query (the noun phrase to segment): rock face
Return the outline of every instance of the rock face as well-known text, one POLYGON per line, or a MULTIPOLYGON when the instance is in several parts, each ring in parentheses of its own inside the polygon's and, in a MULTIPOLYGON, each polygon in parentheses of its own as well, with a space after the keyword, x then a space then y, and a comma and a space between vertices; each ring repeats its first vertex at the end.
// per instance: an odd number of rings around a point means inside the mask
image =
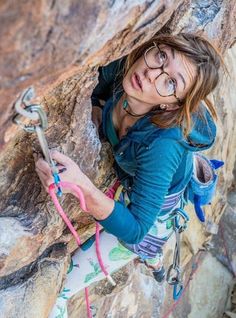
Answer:
MULTIPOLYGON (((157 32, 163 31, 176 33, 180 31, 198 31, 209 36, 222 51, 230 74, 228 78, 222 75, 221 83, 212 95, 219 114, 217 142, 209 154, 226 162, 220 173, 217 197, 213 204, 207 208, 207 226, 203 227, 195 217, 192 209, 188 210, 192 216, 189 229, 184 236, 183 249, 184 247, 183 261, 186 265, 202 244, 210 241, 213 224, 217 224, 227 204, 227 193, 234 181, 236 135, 234 122, 236 117, 234 84, 236 80, 235 45, 235 21, 236 13, 234 1, 160 1, 154 0, 114 1, 78 1, 74 0, 62 1, 5 1, 0 4, 0 167, 0 317, 8 318, 27 317, 47 317, 62 285, 68 263, 68 256, 76 247, 62 221, 56 213, 48 197, 42 189, 34 170, 32 150, 40 150, 34 134, 26 134, 12 124, 13 104, 17 97, 28 85, 33 85, 37 92, 37 101, 41 103, 48 115, 49 127, 46 133, 50 147, 56 147, 77 161, 82 169, 101 189, 105 189, 113 179, 112 159, 109 147, 106 143, 101 144, 91 121, 91 110, 90 95, 97 82, 97 67, 126 54, 157 32)), ((127 293, 133 293, 133 304, 142 299, 143 316, 139 316, 130 308, 130 317, 159 317, 160 306, 148 308, 148 299, 162 296, 163 288, 147 293, 146 286, 153 284, 147 276, 138 277, 135 271, 132 275, 134 281, 126 286, 122 297, 126 297, 127 293), (137 293, 135 280, 144 288, 137 293)), ((83 241, 95 230, 92 219, 80 211, 76 200, 67 195, 62 200, 63 206, 76 226, 83 241)), ((70 301, 71 318, 81 311, 76 302, 70 301)), ((98 316, 103 317, 109 305, 109 299, 103 298, 103 309, 99 309, 98 316)), ((169 262, 172 247, 170 242, 166 255, 169 262)), ((196 317, 197 306, 192 306, 191 317, 196 317)), ((110 317, 123 317, 116 313, 117 306, 110 317)), ((194 299, 189 295, 188 302, 194 303, 194 299)), ((231 262, 236 263, 233 250, 231 262)), ((208 264, 213 264, 215 260, 210 259, 208 264)), ((225 278, 228 283, 228 274, 224 274, 225 278)), ((117 305, 121 301, 118 295, 117 305)), ((227 292, 222 289, 222 295, 227 292)))
MULTIPOLYGON (((97 286, 93 286, 90 289, 90 299, 92 303, 93 312, 96 313, 96 317, 121 317, 119 318, 135 317, 139 318, 146 317, 159 317, 160 313, 160 306, 163 301, 164 295, 164 290, 162 286, 157 284, 150 273, 146 269, 144 265, 136 265, 134 268, 133 264, 129 264, 125 268, 114 274, 114 278, 119 285, 110 291, 106 281, 104 281, 97 286)), ((68 306, 69 312, 69 317, 73 318, 77 317, 86 318, 86 311, 84 301, 84 293, 80 293, 70 299, 68 306)))
MULTIPOLYGON (((106 285, 106 281, 90 288, 90 299, 92 303, 93 312, 96 313, 96 317, 127 318, 135 317, 140 318, 146 317, 154 318, 165 317, 176 318, 189 317, 193 318, 200 317, 210 317, 208 318, 222 317, 225 310, 228 295, 232 285, 232 274, 215 258, 210 253, 205 251, 198 255, 186 266, 184 283, 185 290, 181 299, 177 306, 175 306, 172 297, 173 290, 166 282, 162 285, 158 284, 153 278, 150 272, 142 264, 135 267, 128 266, 113 276, 119 285, 111 292, 106 285), (192 269, 192 265, 196 266, 195 273, 191 276, 192 269), (193 277, 189 283, 189 276, 193 277)), ((73 318, 77 317, 86 318, 86 310, 84 302, 84 293, 79 293, 71 298, 69 302, 69 317, 73 318)))

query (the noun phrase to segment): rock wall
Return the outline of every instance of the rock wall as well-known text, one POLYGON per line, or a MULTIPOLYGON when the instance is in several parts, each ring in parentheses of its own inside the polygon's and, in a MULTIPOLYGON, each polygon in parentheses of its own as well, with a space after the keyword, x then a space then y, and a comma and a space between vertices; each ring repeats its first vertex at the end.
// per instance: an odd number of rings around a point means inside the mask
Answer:
MULTIPOLYGON (((236 118, 236 111, 234 103, 235 92, 233 85, 236 79, 235 60, 235 27, 236 13, 234 1, 219 0, 205 1, 167 1, 147 0, 121 1, 115 0, 103 1, 99 0, 79 1, 74 0, 62 1, 50 0, 16 1, 12 0, 0 3, 0 125, 0 247, 0 317, 9 318, 24 317, 47 318, 63 282, 68 263, 68 256, 76 247, 75 243, 44 192, 34 171, 32 149, 38 150, 39 146, 35 136, 23 132, 12 124, 13 104, 18 94, 29 85, 34 85, 37 92, 36 101, 40 101, 48 115, 49 125, 47 136, 50 147, 57 147, 77 161, 82 169, 101 189, 105 189, 110 183, 113 177, 111 153, 107 144, 101 144, 91 121, 91 110, 90 95, 97 81, 97 66, 103 65, 124 55, 159 31, 163 31, 176 33, 180 31, 198 31, 209 36, 220 48, 224 54, 231 77, 226 78, 222 73, 222 82, 212 95, 219 114, 218 127, 218 139, 210 154, 225 161, 225 165, 220 174, 217 199, 207 210, 208 223, 205 228, 196 220, 191 209, 192 220, 183 242, 184 253, 183 260, 186 265, 204 243, 210 241, 212 229, 211 225, 218 222, 227 204, 227 193, 234 180, 233 171, 235 164, 236 135, 234 122, 236 118)), ((68 195, 63 198, 63 205, 76 226, 83 241, 94 232, 93 220, 80 211, 76 201, 68 195)), ((155 306, 153 301, 153 308, 146 312, 143 317, 151 317, 151 312, 156 312, 155 317, 161 312, 160 306, 155 306)), ((72 302, 71 317, 77 314, 76 304, 72 302)), ((171 242, 167 252, 167 263, 171 256, 171 242)), ((111 317, 121 317, 115 310, 111 317)), ((160 287, 157 296, 161 297, 163 291, 160 287)), ((132 310, 130 316, 140 317, 132 310)), ((156 299, 153 293, 147 297, 156 299)), ((101 311, 98 316, 103 317, 105 313, 101 311)))

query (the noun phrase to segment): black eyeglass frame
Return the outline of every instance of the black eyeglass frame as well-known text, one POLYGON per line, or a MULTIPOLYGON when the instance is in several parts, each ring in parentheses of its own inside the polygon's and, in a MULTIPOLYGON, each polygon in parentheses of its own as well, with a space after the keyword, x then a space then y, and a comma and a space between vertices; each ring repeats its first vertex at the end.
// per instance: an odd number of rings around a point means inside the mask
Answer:
MULTIPOLYGON (((144 53, 143 55, 146 66, 150 69, 159 69, 159 68, 163 71, 155 78, 155 80, 163 74, 165 74, 170 77, 170 75, 166 72, 164 70, 164 62, 160 67, 150 67, 147 62, 147 58, 146 56, 149 51, 154 48, 156 48, 160 51, 158 52, 162 52, 158 45, 154 42, 153 41, 153 46, 149 47, 144 53)), ((161 95, 156 87, 157 86, 155 86, 157 93, 162 97, 166 97, 173 96, 175 97, 177 101, 179 106, 183 105, 179 97, 177 97, 176 93, 176 89, 175 87, 174 93, 167 95, 161 95)))

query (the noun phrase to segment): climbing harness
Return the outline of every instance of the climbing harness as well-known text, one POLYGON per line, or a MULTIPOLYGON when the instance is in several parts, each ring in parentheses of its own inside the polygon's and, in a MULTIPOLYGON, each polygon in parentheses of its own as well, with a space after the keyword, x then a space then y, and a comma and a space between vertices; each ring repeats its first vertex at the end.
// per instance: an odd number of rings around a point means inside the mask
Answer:
POLYGON ((176 242, 173 259, 173 263, 169 268, 167 274, 167 280, 168 284, 173 285, 173 298, 174 300, 178 300, 182 293, 183 289, 182 275, 182 271, 180 265, 180 236, 183 231, 187 228, 187 222, 189 221, 189 217, 186 212, 182 209, 178 208, 173 211, 169 218, 173 220, 173 226, 175 233, 176 238, 176 242))
MULTIPOLYGON (((173 288, 173 298, 175 301, 178 300, 181 295, 183 290, 182 275, 182 271, 180 265, 180 240, 181 234, 187 227, 187 223, 189 220, 189 215, 182 209, 185 203, 184 194, 185 189, 183 189, 177 193, 172 194, 166 196, 163 204, 161 210, 165 214, 162 216, 160 216, 155 220, 159 223, 167 224, 168 223, 175 233, 176 239, 176 243, 174 251, 173 262, 170 266, 167 273, 167 281, 173 288)), ((154 259, 161 250, 163 246, 167 241, 172 233, 168 237, 164 239, 157 236, 158 230, 156 234, 151 227, 149 232, 145 236, 141 243, 133 244, 129 244, 119 240, 122 245, 132 252, 138 255, 144 263, 149 259, 154 259)), ((120 195, 121 191, 118 186, 116 194, 120 195)), ((123 198, 126 193, 128 192, 123 192, 123 198)), ((154 227, 159 226, 154 223, 154 227)))
MULTIPOLYGON (((81 209, 88 213, 86 206, 84 196, 81 190, 77 185, 67 182, 62 182, 59 176, 57 167, 55 163, 51 157, 50 152, 46 138, 44 132, 48 127, 48 123, 46 114, 42 108, 40 104, 30 104, 30 100, 35 96, 34 90, 31 86, 23 92, 15 104, 15 109, 17 113, 13 118, 13 122, 18 125, 24 130, 31 133, 36 133, 45 159, 51 168, 52 174, 54 179, 54 183, 49 186, 49 194, 58 212, 70 230, 72 234, 75 238, 78 245, 81 246, 81 241, 75 229, 66 214, 63 210, 61 206, 57 197, 62 197, 62 188, 73 190, 73 194, 77 197, 80 203, 81 209), (27 125, 22 122, 22 117, 25 117, 32 121, 37 121, 37 124, 33 124, 27 125), (21 107, 23 103, 24 107, 21 107), (57 191, 55 194, 55 190, 57 191)), ((112 278, 107 271, 103 263, 101 256, 99 242, 99 232, 100 230, 99 225, 96 221, 96 245, 95 243, 96 252, 99 264, 103 273, 110 283, 114 286, 116 285, 115 281, 112 278)), ((87 312, 88 318, 92 318, 91 309, 89 304, 88 295, 88 290, 89 289, 85 288, 85 292, 87 312)))

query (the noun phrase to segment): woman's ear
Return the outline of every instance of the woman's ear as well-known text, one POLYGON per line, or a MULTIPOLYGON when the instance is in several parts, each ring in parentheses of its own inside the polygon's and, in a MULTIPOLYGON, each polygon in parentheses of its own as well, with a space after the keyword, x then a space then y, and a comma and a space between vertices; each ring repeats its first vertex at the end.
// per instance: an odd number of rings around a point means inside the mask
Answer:
POLYGON ((181 107, 177 104, 161 104, 160 107, 160 109, 167 111, 173 111, 178 109, 181 107))
POLYGON ((154 106, 152 110, 154 111, 158 110, 163 112, 168 111, 166 112, 170 111, 173 111, 178 109, 181 107, 177 104, 160 104, 155 106, 154 106))

